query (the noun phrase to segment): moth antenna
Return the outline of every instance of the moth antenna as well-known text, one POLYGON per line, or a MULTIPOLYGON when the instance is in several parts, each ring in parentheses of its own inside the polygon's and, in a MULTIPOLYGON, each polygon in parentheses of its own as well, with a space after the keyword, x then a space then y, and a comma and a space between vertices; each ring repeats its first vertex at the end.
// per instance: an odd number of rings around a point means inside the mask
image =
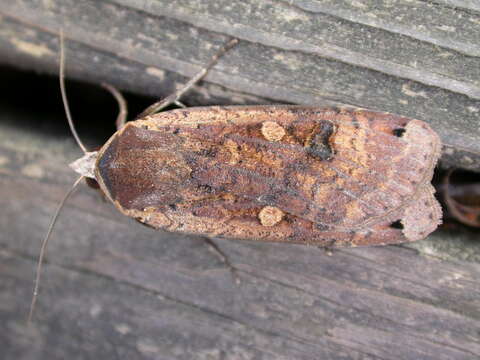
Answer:
POLYGON ((39 285, 44 256, 45 256, 47 245, 52 233, 55 224, 64 205, 66 201, 74 191, 77 187, 84 177, 80 176, 74 183, 64 196, 62 200, 57 208, 55 213, 51 221, 46 235, 42 242, 42 243, 38 259, 34 288, 30 308, 28 318, 28 323, 30 324, 32 319, 38 294, 39 285))
POLYGON ((117 102, 119 110, 116 121, 116 126, 117 130, 118 130, 124 126, 125 124, 128 113, 127 104, 125 99, 121 93, 114 87, 111 85, 107 83, 101 83, 102 87, 103 87, 110 92, 117 102))
POLYGON ((69 125, 71 131, 77 143, 84 153, 88 152, 86 148, 80 139, 75 129, 70 111, 66 94, 64 76, 65 69, 64 48, 64 37, 63 30, 60 30, 60 66, 59 77, 60 85, 62 100, 69 125))
POLYGON ((213 56, 208 64, 199 72, 194 76, 184 85, 179 89, 170 95, 163 99, 154 103, 147 108, 140 114, 135 119, 140 119, 147 116, 155 113, 159 111, 173 103, 179 100, 182 95, 190 89, 197 83, 203 79, 207 74, 209 70, 215 66, 220 58, 228 51, 239 43, 239 40, 236 38, 232 38, 213 56))

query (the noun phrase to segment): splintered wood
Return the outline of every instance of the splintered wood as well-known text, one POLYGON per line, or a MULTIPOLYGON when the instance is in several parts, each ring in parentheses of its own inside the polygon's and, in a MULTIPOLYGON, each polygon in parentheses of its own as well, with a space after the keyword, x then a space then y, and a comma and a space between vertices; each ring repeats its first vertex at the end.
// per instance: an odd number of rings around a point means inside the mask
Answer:
POLYGON ((436 133, 424 122, 390 114, 351 108, 315 108, 288 106, 260 106, 256 107, 213 107, 182 109, 156 114, 128 124, 112 136, 99 152, 94 174, 102 190, 121 212, 155 228, 217 237, 336 246, 378 245, 406 242, 424 238, 436 228, 441 220, 441 208, 433 196, 434 190, 430 183, 435 165, 440 154, 441 143, 436 133))

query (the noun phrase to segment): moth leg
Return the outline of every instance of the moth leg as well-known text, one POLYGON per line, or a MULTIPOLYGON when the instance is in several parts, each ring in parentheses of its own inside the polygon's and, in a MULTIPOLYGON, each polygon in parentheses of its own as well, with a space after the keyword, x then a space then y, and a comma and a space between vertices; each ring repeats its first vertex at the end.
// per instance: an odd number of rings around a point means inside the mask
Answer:
POLYGON ((318 248, 324 251, 327 256, 332 256, 333 254, 337 249, 335 246, 336 241, 333 239, 332 239, 325 244, 326 245, 318 246, 318 248))
POLYGON ((237 269, 232 265, 227 256, 219 247, 213 240, 207 237, 202 237, 205 243, 209 248, 229 269, 237 285, 240 283, 240 279, 237 272, 237 269))
POLYGON ((337 249, 330 245, 328 245, 323 247, 317 247, 322 250, 323 250, 326 255, 328 256, 332 256, 337 249))
POLYGON ((135 119, 139 119, 153 114, 178 101, 182 95, 193 87, 197 83, 204 78, 210 69, 218 62, 219 58, 225 54, 229 50, 237 44, 239 40, 235 38, 233 38, 226 43, 212 58, 205 68, 204 68, 193 77, 181 88, 165 98, 151 105, 147 108, 139 115, 135 119))
POLYGON ((173 102, 176 103, 174 104, 182 108, 186 108, 187 106, 182 103, 181 102, 177 100, 178 101, 173 102))
POLYGON ((125 125, 128 113, 126 100, 123 96, 116 88, 111 85, 106 83, 102 83, 101 85, 106 89, 113 95, 116 100, 118 104, 119 110, 116 121, 116 127, 118 131, 120 129, 125 125))

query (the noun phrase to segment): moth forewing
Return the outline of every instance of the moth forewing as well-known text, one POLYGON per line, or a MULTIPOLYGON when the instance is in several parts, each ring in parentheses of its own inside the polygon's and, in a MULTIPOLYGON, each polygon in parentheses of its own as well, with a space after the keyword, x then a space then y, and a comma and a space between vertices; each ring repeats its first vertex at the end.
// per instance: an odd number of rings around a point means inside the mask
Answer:
POLYGON ((419 240, 434 230, 440 222, 441 213, 430 184, 434 166, 439 156, 440 141, 435 132, 424 122, 403 117, 361 109, 300 107, 296 106, 234 106, 183 109, 160 113, 128 124, 114 135, 100 151, 95 168, 95 175, 102 189, 121 212, 156 228, 217 237, 336 246, 377 245, 419 240), (420 201, 428 202, 430 211, 417 211, 420 201), (401 226, 391 226, 398 221, 401 226), (415 231, 418 225, 423 231, 415 231), (409 216, 414 210, 416 217, 409 216))

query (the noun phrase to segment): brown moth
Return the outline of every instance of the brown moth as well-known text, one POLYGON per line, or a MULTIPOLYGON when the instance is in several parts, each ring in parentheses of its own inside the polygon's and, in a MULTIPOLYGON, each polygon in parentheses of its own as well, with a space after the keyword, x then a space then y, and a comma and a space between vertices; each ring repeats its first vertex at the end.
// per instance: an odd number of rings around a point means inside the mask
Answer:
POLYGON ((434 189, 430 183, 435 165, 440 154, 441 145, 438 135, 424 122, 390 114, 351 108, 324 108, 289 106, 216 107, 173 110, 153 115, 126 124, 97 152, 87 155, 88 160, 81 173, 95 178, 108 199, 123 213, 157 229, 216 237, 335 246, 380 245, 420 240, 436 229, 441 220, 441 209, 433 195, 434 189))
POLYGON ((103 84, 119 102, 120 111, 116 121, 118 130, 98 152, 88 152, 76 133, 67 103, 64 79, 64 60, 63 33, 61 33, 60 86, 67 119, 75 139, 85 155, 70 166, 81 175, 63 198, 54 216, 41 246, 29 316, 29 322, 33 314, 38 292, 42 263, 50 235, 64 203, 84 177, 95 179, 106 196, 122 213, 154 228, 213 237, 334 246, 383 245, 419 240, 431 233, 441 221, 441 210, 430 182, 442 147, 438 136, 425 122, 395 115, 354 108, 332 108, 289 106, 244 106, 189 108, 156 113, 170 104, 185 106, 178 101, 184 93, 205 76, 223 54, 238 43, 237 39, 229 40, 203 69, 182 88, 146 109, 136 120, 125 124, 127 109, 125 101, 119 92, 108 84, 103 84))

